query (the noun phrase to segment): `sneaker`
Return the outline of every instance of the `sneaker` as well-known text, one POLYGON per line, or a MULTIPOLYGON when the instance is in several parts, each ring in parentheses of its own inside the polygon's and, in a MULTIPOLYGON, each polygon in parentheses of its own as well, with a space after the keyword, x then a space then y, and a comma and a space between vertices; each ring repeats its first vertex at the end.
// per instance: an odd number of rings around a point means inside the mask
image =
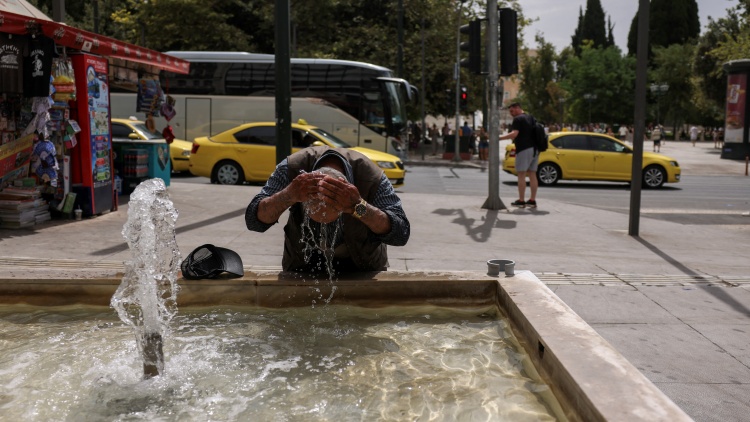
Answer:
POLYGON ((537 206, 537 204, 535 200, 529 200, 525 202, 525 205, 531 208, 536 208, 537 206))
POLYGON ((526 203, 523 201, 521 201, 520 199, 511 203, 511 205, 517 207, 521 208, 525 208, 526 203))

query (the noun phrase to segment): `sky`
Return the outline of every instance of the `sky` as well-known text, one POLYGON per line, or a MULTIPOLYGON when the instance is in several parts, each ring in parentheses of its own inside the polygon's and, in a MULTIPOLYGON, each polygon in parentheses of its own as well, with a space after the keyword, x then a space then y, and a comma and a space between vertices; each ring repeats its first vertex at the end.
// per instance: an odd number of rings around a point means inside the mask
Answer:
MULTIPOLYGON (((579 10, 585 11, 587 0, 519 0, 526 18, 540 18, 524 31, 525 42, 527 47, 536 48, 534 38, 537 33, 542 33, 546 41, 552 43, 558 52, 571 43, 571 39, 578 22, 579 10)), ((614 27, 613 32, 615 43, 623 52, 627 53, 627 39, 631 24, 639 5, 639 0, 600 0, 605 16, 605 20, 610 17, 614 27)), ((739 0, 697 0, 701 30, 702 34, 705 30, 709 16, 715 20, 727 15, 726 9, 733 7, 738 4, 739 0)))

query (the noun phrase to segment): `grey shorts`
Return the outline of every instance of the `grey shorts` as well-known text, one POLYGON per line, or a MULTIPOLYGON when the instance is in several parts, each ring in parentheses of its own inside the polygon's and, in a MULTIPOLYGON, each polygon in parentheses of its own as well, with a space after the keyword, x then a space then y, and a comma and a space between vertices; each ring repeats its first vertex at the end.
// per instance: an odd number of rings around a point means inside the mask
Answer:
POLYGON ((535 154, 534 148, 528 148, 516 153, 515 163, 516 171, 519 172, 524 172, 531 171, 536 172, 538 164, 538 154, 535 154))

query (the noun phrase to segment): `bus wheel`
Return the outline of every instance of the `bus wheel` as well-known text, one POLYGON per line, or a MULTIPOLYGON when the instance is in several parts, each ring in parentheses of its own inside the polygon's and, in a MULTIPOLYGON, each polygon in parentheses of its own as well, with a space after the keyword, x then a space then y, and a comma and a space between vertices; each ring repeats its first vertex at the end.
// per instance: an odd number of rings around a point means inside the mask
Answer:
POLYGON ((230 161, 221 161, 214 167, 211 178, 211 182, 226 185, 241 185, 245 181, 243 172, 241 168, 237 163, 230 161))

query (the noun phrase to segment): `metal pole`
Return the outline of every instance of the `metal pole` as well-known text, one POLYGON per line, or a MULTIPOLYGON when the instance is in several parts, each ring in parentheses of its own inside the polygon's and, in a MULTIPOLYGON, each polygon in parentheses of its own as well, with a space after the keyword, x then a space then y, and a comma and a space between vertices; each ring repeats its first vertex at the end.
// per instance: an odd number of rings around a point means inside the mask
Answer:
POLYGON ((648 49, 649 0, 639 0, 638 22, 637 57, 635 96, 633 154, 631 177, 631 190, 629 220, 629 236, 639 236, 639 223, 641 199, 643 150, 643 139, 645 131, 645 116, 648 49))
POLYGON ((403 78, 403 54, 404 32, 403 24, 404 10, 403 0, 398 0, 397 33, 397 75, 399 78, 403 78))
MULTIPOLYGON (((499 117, 497 100, 498 62, 497 51, 498 53, 498 15, 497 0, 489 0, 487 4, 487 14, 488 22, 487 35, 488 52, 487 56, 488 70, 487 82, 489 97, 489 114, 490 116, 488 128, 489 144, 489 188, 488 197, 482 208, 493 210, 498 210, 507 209, 500 198, 499 193, 499 188, 500 184, 499 177, 499 117)), ((501 81, 501 89, 503 89, 501 81)))
POLYGON ((425 160, 424 143, 425 136, 427 129, 425 122, 425 35, 424 28, 425 20, 423 15, 421 22, 421 66, 422 70, 421 81, 421 93, 420 97, 421 105, 421 120, 422 126, 421 137, 422 139, 418 140, 421 150, 421 157, 423 161, 425 160))
POLYGON ((455 89, 455 113, 456 119, 454 133, 454 153, 452 161, 457 162, 461 162, 459 145, 460 143, 459 135, 460 119, 460 47, 461 35, 460 31, 461 23, 461 17, 462 5, 465 0, 460 0, 458 4, 457 13, 457 27, 456 50, 456 60, 454 70, 454 78, 456 82, 455 89))
POLYGON ((53 20, 61 23, 65 22, 66 17, 65 8, 65 0, 53 0, 52 4, 53 20))
POLYGON ((276 0, 275 6, 276 22, 275 41, 276 45, 275 60, 275 73, 276 79, 275 86, 276 138, 277 142, 276 149, 276 163, 278 164, 291 154, 291 96, 290 55, 290 11, 289 0, 276 0))

